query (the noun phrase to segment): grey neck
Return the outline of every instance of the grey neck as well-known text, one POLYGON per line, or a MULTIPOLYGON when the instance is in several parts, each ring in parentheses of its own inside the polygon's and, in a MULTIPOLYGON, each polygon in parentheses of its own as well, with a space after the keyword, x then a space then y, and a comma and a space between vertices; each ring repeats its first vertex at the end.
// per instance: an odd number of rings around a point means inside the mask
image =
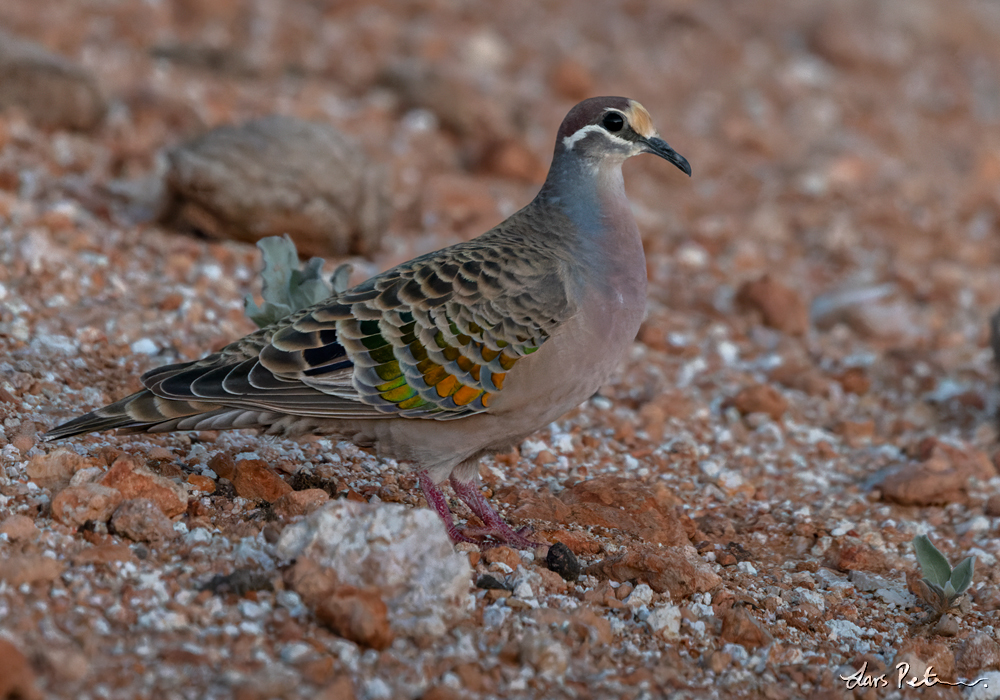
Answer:
POLYGON ((545 183, 537 197, 538 202, 561 212, 572 222, 574 231, 585 240, 616 238, 623 234, 630 234, 636 229, 625 192, 620 162, 593 159, 560 149, 556 154, 545 183))

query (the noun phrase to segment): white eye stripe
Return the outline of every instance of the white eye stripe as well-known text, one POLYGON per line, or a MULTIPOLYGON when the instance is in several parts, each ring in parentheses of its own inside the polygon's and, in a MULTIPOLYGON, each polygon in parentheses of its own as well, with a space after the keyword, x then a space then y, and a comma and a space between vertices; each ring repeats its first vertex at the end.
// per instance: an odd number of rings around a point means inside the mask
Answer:
POLYGON ((563 145, 566 150, 572 150, 577 141, 585 137, 590 133, 595 132, 599 133, 605 137, 624 146, 631 146, 632 142, 626 140, 612 134, 602 127, 598 125, 591 124, 581 128, 571 135, 563 138, 563 145))

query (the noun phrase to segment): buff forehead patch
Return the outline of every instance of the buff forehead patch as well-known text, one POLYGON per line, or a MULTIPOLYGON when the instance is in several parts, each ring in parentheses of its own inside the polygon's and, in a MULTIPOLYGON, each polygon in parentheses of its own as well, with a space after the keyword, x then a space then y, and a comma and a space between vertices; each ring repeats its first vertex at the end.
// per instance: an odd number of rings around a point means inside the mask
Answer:
POLYGON ((630 100, 628 109, 624 110, 632 129, 642 137, 647 138, 656 136, 656 130, 653 124, 651 117, 648 112, 641 104, 634 100, 630 100))

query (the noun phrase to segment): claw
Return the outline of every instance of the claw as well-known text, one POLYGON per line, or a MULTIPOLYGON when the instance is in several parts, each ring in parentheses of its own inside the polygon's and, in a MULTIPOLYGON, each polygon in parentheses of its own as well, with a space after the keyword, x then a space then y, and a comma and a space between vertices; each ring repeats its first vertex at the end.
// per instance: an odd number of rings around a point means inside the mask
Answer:
POLYGON ((455 524, 445 495, 424 469, 418 472, 418 478, 428 504, 437 512, 444 522, 449 536, 453 542, 466 542, 476 544, 485 549, 508 544, 518 549, 530 549, 539 545, 529 538, 534 532, 531 527, 526 526, 514 531, 492 507, 474 484, 451 479, 451 484, 457 495, 483 523, 482 527, 467 527, 463 529, 458 528, 455 524))

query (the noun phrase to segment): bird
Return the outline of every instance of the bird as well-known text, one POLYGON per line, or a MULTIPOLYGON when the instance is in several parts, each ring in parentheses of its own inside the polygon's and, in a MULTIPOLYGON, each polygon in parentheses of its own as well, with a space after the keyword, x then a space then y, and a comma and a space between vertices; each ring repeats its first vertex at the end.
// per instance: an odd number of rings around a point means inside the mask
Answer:
POLYGON ((511 451, 529 436, 593 396, 620 365, 638 333, 646 305, 647 277, 642 241, 625 192, 622 164, 632 156, 648 153, 661 157, 691 177, 691 164, 658 135, 649 112, 637 101, 622 97, 593 97, 573 106, 559 126, 551 168, 535 199, 498 225, 475 238, 412 259, 244 337, 199 360, 163 366, 141 375, 143 390, 53 428, 44 435, 47 441, 109 429, 132 433, 253 428, 265 434, 288 437, 316 434, 350 440, 413 468, 428 505, 439 514, 453 542, 534 547, 531 527, 514 530, 492 507, 479 488, 479 463, 483 456, 511 451), (482 524, 457 526, 442 487, 445 480, 482 524))

